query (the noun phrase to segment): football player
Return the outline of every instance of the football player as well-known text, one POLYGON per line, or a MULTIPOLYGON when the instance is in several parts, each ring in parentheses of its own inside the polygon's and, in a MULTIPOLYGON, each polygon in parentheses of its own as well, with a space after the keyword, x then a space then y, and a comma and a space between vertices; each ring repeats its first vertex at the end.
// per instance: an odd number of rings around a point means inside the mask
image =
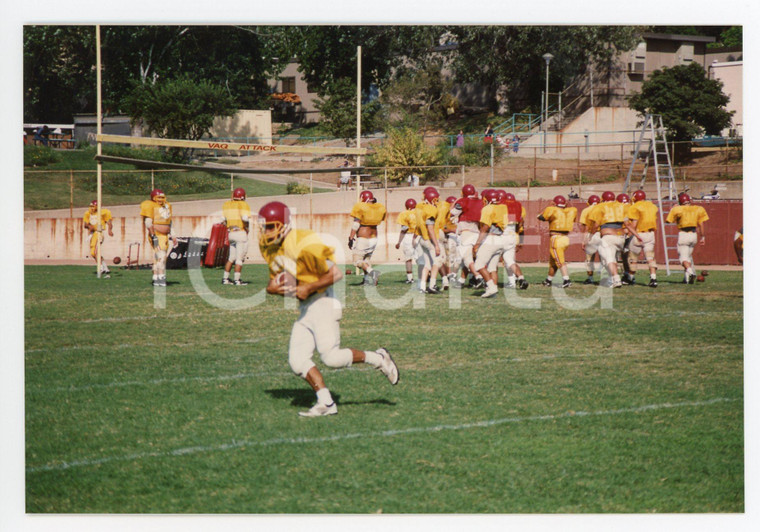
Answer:
POLYGON ((452 214, 452 209, 458 200, 455 196, 449 196, 445 202, 448 206, 448 210, 445 224, 442 229, 446 259, 444 264, 446 267, 445 274, 451 286, 455 288, 460 288, 464 285, 457 278, 457 273, 460 269, 462 265, 462 260, 459 254, 460 239, 457 233, 457 226, 456 219, 452 214))
POLYGON ((248 236, 251 212, 246 200, 246 191, 242 188, 237 188, 233 191, 232 199, 225 202, 222 208, 224 222, 228 228, 230 249, 229 256, 224 268, 222 284, 241 286, 249 284, 241 280, 242 267, 248 248, 248 236), (234 263, 234 280, 228 279, 234 263))
POLYGON ((550 259, 547 279, 541 284, 551 287, 553 278, 559 268, 563 278, 562 288, 570 287, 571 283, 564 254, 569 244, 569 234, 572 230, 577 214, 577 208, 567 206, 567 199, 560 195, 554 197, 551 205, 547 206, 537 219, 549 223, 550 239, 550 259))
POLYGON ((588 216, 590 224, 589 232, 593 233, 598 229, 601 234, 601 241, 598 249, 601 261, 609 273, 611 286, 617 289, 623 285, 618 270, 617 256, 622 253, 625 242, 625 232, 626 228, 635 238, 639 238, 638 232, 629 222, 627 217, 628 209, 626 204, 616 200, 615 193, 606 190, 602 195, 602 201, 594 207, 588 216))
POLYGON ((439 192, 433 187, 426 187, 423 192, 423 201, 417 204, 415 211, 416 218, 415 241, 419 243, 423 265, 420 275, 420 291, 431 294, 441 293, 436 284, 437 275, 442 263, 442 256, 441 247, 437 237, 436 224, 438 214, 439 192))
POLYGON ((515 258, 516 253, 520 248, 522 244, 522 234, 524 230, 524 218, 527 212, 520 202, 516 200, 514 194, 499 190, 497 192, 500 202, 507 206, 509 214, 509 219, 506 226, 506 233, 509 238, 514 238, 515 243, 514 248, 507 249, 505 253, 510 256, 504 260, 507 278, 505 285, 510 288, 516 287, 523 290, 529 286, 529 283, 525 280, 520 267, 515 258), (509 267, 507 265, 510 260, 513 266, 509 267))
POLYGON ((734 237, 733 246, 739 263, 743 265, 743 227, 734 233, 734 237))
POLYGON ((410 198, 405 201, 405 210, 400 213, 397 218, 397 224, 401 226, 399 234, 399 239, 394 248, 401 249, 405 260, 407 284, 413 284, 414 280, 413 275, 413 261, 415 258, 415 251, 413 243, 413 238, 416 227, 416 217, 415 210, 417 202, 414 199, 410 198))
MULTIPOLYGON (((478 238, 480 217, 483 204, 474 186, 470 184, 465 184, 462 189, 463 197, 457 200, 452 208, 452 216, 457 219, 457 231, 459 235, 459 252, 463 265, 472 276, 471 286, 484 289, 485 283, 481 275, 474 267, 474 260, 473 247, 478 238)), ((465 277, 466 281, 467 272, 464 272, 465 277)))
POLYGON ((441 265, 439 269, 442 280, 442 290, 448 290, 449 286, 450 275, 448 244, 448 236, 445 228, 451 223, 451 205, 455 202, 456 197, 450 203, 451 197, 444 201, 439 200, 436 206, 437 210, 435 228, 436 235, 441 246, 441 265))
POLYGON ((596 195, 590 195, 587 201, 587 206, 580 212, 579 221, 583 238, 583 247, 585 255, 585 261, 587 273, 587 278, 583 284, 594 284, 594 257, 597 253, 598 247, 601 241, 601 234, 597 231, 592 234, 589 230, 591 223, 587 216, 592 210, 602 199, 596 195))
MULTIPOLYGON (((97 200, 93 200, 90 204, 88 209, 83 216, 83 222, 85 229, 89 230, 90 238, 90 254, 95 260, 97 265, 99 246, 102 250, 102 244, 104 240, 103 228, 107 227, 109 237, 113 237, 112 222, 112 216, 110 210, 101 207, 100 212, 100 223, 98 223, 98 204, 97 200)), ((101 276, 105 278, 110 278, 110 271, 107 266, 106 262, 101 253, 100 270, 101 276)))
POLYGON ((512 265, 507 262, 508 258, 505 255, 509 243, 513 250, 516 243, 516 238, 510 240, 508 245, 505 231, 509 218, 508 207, 500 202, 498 192, 490 189, 484 193, 484 198, 487 203, 481 210, 480 228, 478 239, 473 247, 473 251, 476 255, 475 267, 486 282, 486 289, 481 298, 492 298, 498 293, 498 260, 504 256, 507 269, 512 265))
POLYGON ((141 203, 141 216, 143 217, 144 225, 148 233, 150 242, 154 252, 153 281, 153 286, 166 286, 166 263, 170 249, 176 244, 176 238, 171 234, 172 214, 172 208, 163 191, 159 189, 155 189, 151 192, 150 199, 141 203))
POLYGON ((300 314, 292 329, 289 346, 288 359, 291 370, 306 381, 316 393, 316 404, 307 411, 299 412, 300 416, 313 417, 337 414, 337 406, 326 385, 322 374, 312 360, 315 348, 319 353, 321 360, 330 368, 348 367, 357 363, 366 363, 380 370, 394 386, 399 380, 399 370, 386 348, 369 351, 340 347, 340 323, 342 312, 340 301, 335 297, 333 285, 342 279, 342 274, 336 263, 334 249, 325 245, 317 234, 311 231, 292 228, 289 208, 285 204, 276 201, 265 204, 258 213, 259 241, 260 250, 269 267, 269 282, 266 288, 267 293, 290 297, 295 297, 299 300, 300 314))
POLYGON ((705 241, 704 224, 709 218, 703 206, 692 205, 690 196, 684 192, 678 195, 679 204, 671 209, 666 218, 666 223, 677 223, 679 229, 677 245, 680 261, 684 269, 684 283, 693 284, 696 278, 693 268, 693 248, 698 244, 704 247, 705 241))
POLYGON ((386 217, 386 207, 378 202, 371 191, 365 190, 360 193, 360 201, 355 204, 350 214, 353 220, 350 234, 348 240, 348 248, 353 251, 354 265, 364 270, 364 285, 377 285, 379 272, 373 269, 370 260, 377 245, 377 227, 386 217))
POLYGON ((628 211, 628 217, 631 224, 639 234, 641 239, 631 237, 627 245, 628 253, 624 260, 627 259, 629 276, 627 280, 630 284, 634 284, 639 254, 643 251, 649 268, 650 276, 649 287, 657 287, 657 266, 655 258, 655 248, 658 207, 646 199, 646 193, 642 190, 635 190, 632 195, 633 202, 628 211))

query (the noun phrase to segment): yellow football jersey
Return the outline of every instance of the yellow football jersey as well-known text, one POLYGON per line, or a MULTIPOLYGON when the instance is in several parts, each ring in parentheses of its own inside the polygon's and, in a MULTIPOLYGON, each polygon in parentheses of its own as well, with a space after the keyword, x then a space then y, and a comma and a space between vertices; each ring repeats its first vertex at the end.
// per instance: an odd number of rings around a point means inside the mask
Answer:
POLYGON ((450 221, 450 211, 451 207, 448 202, 444 201, 439 201, 437 205, 437 210, 435 226, 435 230, 438 231, 442 230, 450 221))
POLYGON ((237 200, 228 200, 223 205, 222 210, 228 229, 238 228, 239 229, 246 229, 248 224, 245 220, 251 221, 251 213, 249 205, 245 201, 237 200))
POLYGON ((350 214, 351 217, 358 219, 361 225, 373 226, 377 226, 384 220, 386 213, 386 209, 384 205, 380 203, 370 203, 358 202, 353 207, 350 214))
POLYGON ((435 223, 438 211, 437 206, 426 203, 418 203, 415 210, 417 220, 417 224, 414 232, 425 240, 430 240, 430 236, 427 227, 427 222, 431 220, 435 223))
POLYGON ((144 200, 140 205, 140 216, 152 218, 154 209, 160 205, 152 200, 144 200))
POLYGON ((582 210, 578 222, 588 228, 592 224, 588 217, 591 212, 597 205, 590 205, 582 210))
MULTIPOLYGON (((83 221, 85 224, 89 224, 97 226, 97 211, 93 213, 88 209, 83 216, 83 221)), ((101 208, 101 228, 105 227, 108 222, 112 220, 112 216, 110 210, 105 208, 101 208)))
POLYGON ((508 223, 509 214, 508 207, 502 204, 490 204, 483 207, 481 214, 480 223, 489 226, 495 226, 503 231, 508 223))
POLYGON ((549 222, 549 231, 555 231, 568 232, 572 231, 577 214, 577 209, 573 207, 560 208, 554 205, 550 205, 544 209, 541 215, 545 221, 549 222))
POLYGON ((657 226, 657 219, 658 207, 648 200, 642 200, 632 204, 628 211, 628 218, 631 220, 637 220, 636 230, 639 232, 646 232, 656 230, 657 226))
POLYGON ((589 214, 587 219, 601 225, 611 223, 622 223, 626 220, 629 207, 629 204, 625 204, 615 201, 609 201, 598 203, 589 214))
POLYGON ((415 212, 415 209, 408 209, 403 211, 398 215, 397 220, 397 224, 403 227, 407 227, 410 233, 412 233, 415 231, 417 224, 417 220, 415 212))
MULTIPOLYGON (((329 271, 330 267, 328 261, 335 264, 334 249, 324 244, 318 235, 313 231, 302 229, 291 229, 280 245, 266 246, 260 245, 260 252, 268 264, 270 280, 283 271, 296 277, 298 283, 310 283, 317 280, 329 271)), ((318 292, 323 292, 328 288, 324 288, 318 292)))
POLYGON ((679 228, 690 227, 695 227, 700 223, 707 221, 709 218, 705 210, 702 206, 694 205, 677 205, 669 212, 666 221, 668 223, 677 223, 679 228))

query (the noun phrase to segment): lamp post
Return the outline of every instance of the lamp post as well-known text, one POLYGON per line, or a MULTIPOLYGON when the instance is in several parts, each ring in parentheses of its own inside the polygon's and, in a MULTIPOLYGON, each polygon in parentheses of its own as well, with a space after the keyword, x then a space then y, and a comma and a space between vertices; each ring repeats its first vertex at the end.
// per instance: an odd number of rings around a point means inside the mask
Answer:
POLYGON ((546 151, 547 122, 548 118, 549 92, 549 64, 554 57, 551 53, 547 53, 542 56, 546 63, 546 86, 545 97, 544 114, 545 112, 544 121, 544 154, 546 151))

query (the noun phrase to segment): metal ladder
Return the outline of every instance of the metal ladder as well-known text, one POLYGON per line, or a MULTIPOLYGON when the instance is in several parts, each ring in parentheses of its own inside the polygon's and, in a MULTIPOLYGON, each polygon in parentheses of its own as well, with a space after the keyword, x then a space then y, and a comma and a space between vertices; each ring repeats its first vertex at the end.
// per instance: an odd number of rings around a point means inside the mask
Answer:
POLYGON ((669 211, 675 203, 677 197, 675 179, 666 137, 666 131, 663 125, 662 115, 656 114, 646 114, 635 148, 634 155, 628 171, 624 186, 624 193, 629 192, 635 164, 645 152, 646 156, 640 182, 639 188, 643 190, 650 164, 654 165, 660 233, 660 237, 663 247, 667 276, 671 274, 670 267, 671 263, 679 263, 678 259, 677 244, 678 232, 673 230, 672 223, 666 228, 664 212, 666 207, 669 211), (663 188, 668 189, 666 194, 663 198, 663 188))

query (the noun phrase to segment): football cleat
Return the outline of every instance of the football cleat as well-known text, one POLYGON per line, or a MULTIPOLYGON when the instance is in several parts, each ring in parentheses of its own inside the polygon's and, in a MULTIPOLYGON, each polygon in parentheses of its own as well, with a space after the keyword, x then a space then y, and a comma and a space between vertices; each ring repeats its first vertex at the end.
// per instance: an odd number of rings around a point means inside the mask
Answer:
POLYGON ((377 270, 373 270, 369 275, 370 275, 372 283, 370 284, 377 285, 378 283, 378 279, 381 273, 377 270))
POLYGON ((240 280, 235 280, 233 283, 234 285, 239 286, 245 286, 249 284, 250 283, 240 280))
POLYGON ((392 385, 396 385, 399 381, 400 376, 398 368, 390 354, 385 348, 380 348, 375 351, 384 359, 378 368, 388 379, 392 385))
POLYGON ((475 279, 473 283, 471 284, 471 288, 475 289, 479 289, 487 287, 485 281, 481 278, 479 279, 475 279))
POLYGON ((414 279, 407 279, 405 282, 405 284, 413 284, 415 283, 414 279))
POLYGON ((224 278, 226 279, 223 279, 221 284, 224 285, 232 285, 234 284, 233 281, 228 278, 224 278))
POLYGON ((498 288, 494 287, 491 287, 487 286, 485 292, 479 297, 484 298, 491 298, 497 295, 498 293, 498 288))
POLYGON ((650 287, 655 288, 659 285, 658 284, 656 280, 657 279, 650 279, 650 281, 648 285, 650 287))
POLYGON ((517 287, 521 290, 525 290, 528 288, 529 284, 525 279, 518 279, 517 282, 517 287))
POLYGON ((614 288, 619 288, 623 286, 622 282, 618 281, 617 282, 613 282, 611 286, 614 288))
POLYGON ((552 285, 552 281, 548 280, 544 280, 542 283, 543 286, 551 287, 552 285))
POLYGON ((566 288, 571 286, 572 284, 572 283, 569 279, 567 280, 563 280, 563 282, 561 286, 561 288, 566 288))
POLYGON ((317 417, 321 416, 334 415, 338 413, 337 409, 337 405, 333 401, 331 404, 327 405, 317 402, 313 407, 306 411, 298 412, 299 416, 306 417, 317 417))
POLYGON ((634 285, 635 283, 635 278, 628 276, 624 276, 621 281, 623 285, 634 285))
POLYGON ((594 283, 594 282, 593 278, 588 278, 582 283, 585 285, 593 285, 594 283))
POLYGON ((693 285, 696 279, 696 275, 690 274, 688 283, 693 285))
POLYGON ((425 292, 428 294, 440 294, 441 292, 441 290, 436 286, 430 286, 432 287, 428 287, 425 292))

